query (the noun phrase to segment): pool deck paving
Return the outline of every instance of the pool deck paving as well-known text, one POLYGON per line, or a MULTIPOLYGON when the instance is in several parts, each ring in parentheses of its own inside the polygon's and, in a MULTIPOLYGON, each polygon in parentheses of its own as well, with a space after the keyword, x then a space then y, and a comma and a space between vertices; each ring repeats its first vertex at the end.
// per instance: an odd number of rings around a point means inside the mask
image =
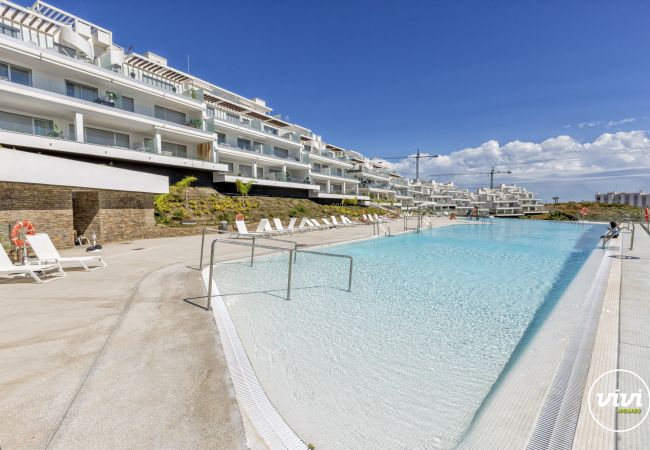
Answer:
MULTIPOLYGON (((44 285, 25 280, 0 282, 0 362, 0 449, 73 448, 208 448, 231 449, 264 446, 246 433, 246 418, 242 418, 213 316, 200 307, 205 304, 206 295, 198 265, 200 235, 174 238, 137 240, 106 245, 101 253, 109 267, 96 271, 66 270, 67 277, 44 285)), ((303 246, 329 244, 373 237, 373 227, 357 226, 296 234, 288 237, 303 246)), ((217 261, 246 257, 250 251, 248 247, 220 245, 217 261)), ((83 255, 83 249, 61 251, 63 256, 83 255)), ((388 224, 393 232, 401 230, 403 222, 399 220, 388 224)), ((433 219, 436 226, 449 224, 447 219, 433 219)), ((255 253, 262 254, 271 251, 260 249, 255 253)))
MULTIPOLYGON (((641 377, 646 383, 650 383, 650 334, 647 327, 650 322, 650 235, 637 224, 633 247, 630 251, 631 234, 626 232, 622 234, 621 250, 614 260, 607 292, 603 306, 588 379, 583 396, 585 400, 592 384, 598 377, 609 370, 620 369, 632 371, 641 377)), ((595 422, 589 412, 587 402, 583 401, 573 448, 577 450, 642 449, 650 448, 650 417, 633 430, 617 433, 605 430, 595 422)), ((614 415, 613 409, 606 412, 596 410, 594 413, 600 422, 610 428, 624 429, 633 425, 639 419, 634 415, 614 415)), ((618 386, 611 382, 607 393, 619 387, 626 393, 624 385, 618 386)))

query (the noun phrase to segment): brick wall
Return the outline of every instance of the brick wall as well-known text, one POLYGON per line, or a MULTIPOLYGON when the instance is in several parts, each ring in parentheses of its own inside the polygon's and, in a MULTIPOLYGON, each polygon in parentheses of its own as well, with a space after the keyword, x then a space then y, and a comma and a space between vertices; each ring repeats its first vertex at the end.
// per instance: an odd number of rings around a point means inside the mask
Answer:
POLYGON ((153 205, 154 194, 112 191, 99 191, 99 212, 101 227, 101 242, 106 242, 149 237, 151 229, 155 227, 155 221, 153 205))
POLYGON ((0 242, 7 251, 14 247, 9 241, 9 229, 18 221, 27 219, 31 221, 37 232, 44 232, 48 234, 57 248, 67 248, 74 246, 74 230, 76 229, 90 239, 94 230, 100 243, 148 237, 152 237, 152 231, 156 229, 153 205, 154 194, 100 190, 77 189, 69 187, 0 182, 0 242))
POLYGON ((0 182, 0 240, 6 250, 14 246, 8 242, 9 230, 16 222, 27 219, 33 224, 37 232, 47 232, 56 246, 64 248, 73 245, 74 233, 72 211, 72 198, 70 188, 55 186, 0 182))
POLYGON ((101 231, 100 226, 99 203, 99 192, 88 190, 82 191, 72 190, 73 220, 74 228, 79 235, 83 235, 90 239, 94 230, 98 235, 101 231))

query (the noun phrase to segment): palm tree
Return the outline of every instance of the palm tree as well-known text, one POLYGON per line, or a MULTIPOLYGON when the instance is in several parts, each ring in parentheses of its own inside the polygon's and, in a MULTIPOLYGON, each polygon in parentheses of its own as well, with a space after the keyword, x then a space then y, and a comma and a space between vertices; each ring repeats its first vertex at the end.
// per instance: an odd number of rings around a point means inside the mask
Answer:
POLYGON ((238 193, 243 196, 242 201, 242 206, 244 206, 246 202, 246 199, 250 190, 255 183, 254 179, 249 181, 250 182, 244 182, 240 179, 237 179, 235 183, 236 184, 236 188, 238 193))
POLYGON ((559 198, 558 196, 556 196, 552 197, 552 198, 554 202, 554 204, 558 204, 559 198))
POLYGON ((198 178, 194 176, 187 176, 173 185, 184 190, 185 203, 185 207, 186 211, 189 207, 188 202, 188 189, 191 185, 191 184, 195 182, 199 179, 198 178))

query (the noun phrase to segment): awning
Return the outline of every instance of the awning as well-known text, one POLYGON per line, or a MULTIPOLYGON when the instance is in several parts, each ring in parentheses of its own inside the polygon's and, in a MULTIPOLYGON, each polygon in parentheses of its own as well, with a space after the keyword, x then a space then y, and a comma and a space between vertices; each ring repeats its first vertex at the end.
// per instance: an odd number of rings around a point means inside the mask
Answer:
POLYGON ((183 73, 140 56, 133 54, 126 57, 126 63, 138 68, 152 73, 168 79, 175 82, 181 83, 191 79, 183 73))
POLYGON ((50 33, 57 29, 59 25, 72 25, 74 20, 70 21, 68 17, 52 12, 52 17, 45 14, 44 10, 42 15, 36 12, 36 11, 21 7, 21 6, 2 1, 0 1, 0 17, 18 23, 45 33, 50 33))

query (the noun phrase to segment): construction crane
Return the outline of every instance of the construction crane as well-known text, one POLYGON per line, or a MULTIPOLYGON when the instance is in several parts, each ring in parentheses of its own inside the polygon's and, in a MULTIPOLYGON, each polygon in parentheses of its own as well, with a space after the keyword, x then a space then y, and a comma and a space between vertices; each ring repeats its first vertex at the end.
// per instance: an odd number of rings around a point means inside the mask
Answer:
POLYGON ((417 152, 415 156, 409 155, 410 156, 392 157, 385 157, 380 159, 389 160, 416 159, 416 176, 415 180, 417 181, 419 178, 419 166, 421 158, 436 158, 441 155, 435 154, 436 155, 421 154, 420 149, 417 149, 417 152))
POLYGON ((490 189, 493 189, 494 185, 494 174, 510 174, 513 172, 509 170, 495 170, 494 165, 489 172, 478 172, 456 173, 434 174, 430 175, 430 177, 449 176, 477 175, 490 175, 490 189))

